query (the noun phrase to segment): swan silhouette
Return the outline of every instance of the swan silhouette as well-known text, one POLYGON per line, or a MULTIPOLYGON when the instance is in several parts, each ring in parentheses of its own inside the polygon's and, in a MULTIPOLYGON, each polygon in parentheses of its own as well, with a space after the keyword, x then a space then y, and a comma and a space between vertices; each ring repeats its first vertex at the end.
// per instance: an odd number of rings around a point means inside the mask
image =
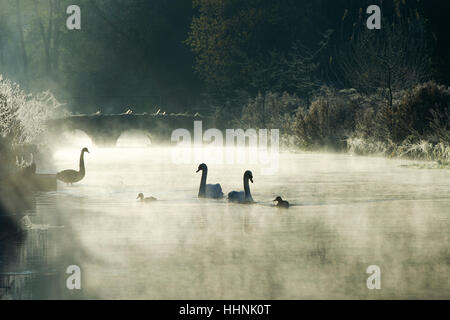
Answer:
POLYGON ((272 201, 277 202, 275 207, 281 208, 288 209, 289 207, 290 206, 288 201, 284 200, 279 196, 278 196, 272 201))
POLYGON ((254 202, 250 192, 249 183, 249 179, 253 184, 253 176, 251 171, 247 170, 244 174, 243 179, 244 187, 244 191, 233 191, 229 193, 228 194, 228 199, 230 202, 245 203, 252 203, 254 202))
POLYGON ((158 200, 154 197, 144 197, 144 194, 143 193, 139 193, 136 199, 139 199, 141 203, 142 202, 148 202, 155 201, 158 200))
POLYGON ((203 164, 200 164, 196 173, 200 171, 202 171, 201 181, 199 189, 198 196, 200 198, 211 198, 215 199, 222 198, 224 194, 223 193, 220 184, 206 184, 207 175, 208 169, 206 164, 202 163, 203 164))
POLYGON ((61 181, 66 183, 68 185, 72 185, 72 184, 80 181, 84 178, 85 174, 84 154, 85 152, 89 153, 89 151, 87 148, 83 148, 81 151, 79 165, 79 171, 74 170, 70 169, 62 171, 57 173, 56 178, 61 181))

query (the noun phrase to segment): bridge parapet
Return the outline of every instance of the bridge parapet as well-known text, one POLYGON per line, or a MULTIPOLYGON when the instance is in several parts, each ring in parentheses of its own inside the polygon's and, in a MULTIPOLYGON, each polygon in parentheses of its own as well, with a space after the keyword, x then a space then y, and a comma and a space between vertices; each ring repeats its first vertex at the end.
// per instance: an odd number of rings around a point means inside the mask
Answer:
POLYGON ((174 130, 180 128, 188 129, 193 135, 194 121, 202 120, 204 128, 210 128, 215 127, 215 119, 212 117, 204 117, 197 115, 171 114, 137 114, 99 115, 95 114, 93 115, 74 115, 63 118, 49 120, 46 124, 49 134, 54 135, 59 135, 66 131, 80 130, 86 133, 96 146, 114 146, 122 133, 129 130, 141 130, 148 133, 153 143, 162 143, 166 144, 171 142, 171 135, 174 130))

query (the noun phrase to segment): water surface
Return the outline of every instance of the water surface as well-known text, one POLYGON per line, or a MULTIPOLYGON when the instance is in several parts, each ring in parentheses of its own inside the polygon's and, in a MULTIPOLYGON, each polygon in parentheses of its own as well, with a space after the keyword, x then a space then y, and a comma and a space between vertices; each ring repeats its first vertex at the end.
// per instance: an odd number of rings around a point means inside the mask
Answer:
MULTIPOLYGON (((250 186, 256 205, 229 204, 226 200, 201 200, 196 197, 201 173, 195 174, 198 164, 172 165, 170 148, 91 148, 91 153, 86 155, 87 176, 83 181, 70 188, 60 183, 58 192, 41 194, 36 197, 36 205, 28 213, 31 228, 23 235, 2 240, 0 246, 0 297, 4 299, 308 299, 413 299, 450 298, 449 271, 450 258, 449 243, 450 172, 446 170, 430 170, 404 166, 412 162, 379 158, 353 157, 349 155, 302 153, 284 153, 280 155, 280 172, 276 175, 262 176, 258 165, 209 165, 208 183, 220 182, 225 193, 234 190, 242 190, 242 174, 247 168, 253 171, 255 183, 250 186), (66 287, 66 268, 70 265, 79 265, 82 273, 82 290, 69 291, 66 287), (382 290, 368 290, 366 269, 369 265, 379 265, 382 273, 382 290), (289 200, 292 206, 288 211, 274 208, 272 201, 278 194, 289 200), (136 202, 138 192, 157 197, 161 201, 146 204, 136 202)), ((59 149, 54 155, 54 166, 46 171, 77 168, 79 149, 59 149)))

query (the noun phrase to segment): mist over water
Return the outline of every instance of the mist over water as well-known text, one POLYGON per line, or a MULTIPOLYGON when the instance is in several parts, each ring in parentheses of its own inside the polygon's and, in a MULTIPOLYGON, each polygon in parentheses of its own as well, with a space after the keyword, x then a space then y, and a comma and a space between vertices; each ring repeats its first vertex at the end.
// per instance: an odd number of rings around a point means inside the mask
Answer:
POLYGON ((85 155, 86 177, 71 188, 59 183, 58 192, 42 194, 36 197, 36 206, 28 212, 31 228, 24 237, 10 239, 0 250, 1 298, 66 299, 77 298, 126 299, 261 299, 450 298, 449 273, 449 239, 450 173, 446 170, 431 170, 401 167, 410 161, 357 157, 348 155, 307 153, 280 153, 279 174, 262 176, 258 165, 240 164, 209 164, 208 183, 220 183, 224 191, 243 190, 242 175, 247 168, 253 171, 254 181, 250 186, 256 205, 229 204, 226 200, 197 199, 200 175, 195 173, 199 163, 177 164, 172 163, 173 148, 150 145, 144 140, 125 139, 115 148, 97 148, 85 137, 79 135, 70 142, 53 147, 53 167, 43 167, 46 172, 78 167, 78 158, 81 147, 87 146, 91 153, 85 155), (70 265, 80 265, 82 276, 82 290, 66 290, 66 268, 70 265), (368 290, 366 269, 369 265, 377 265, 381 267, 382 290, 368 290), (278 210, 271 201, 279 195, 291 202, 290 210, 278 210), (140 203, 135 200, 139 192, 160 199, 153 203, 140 203))

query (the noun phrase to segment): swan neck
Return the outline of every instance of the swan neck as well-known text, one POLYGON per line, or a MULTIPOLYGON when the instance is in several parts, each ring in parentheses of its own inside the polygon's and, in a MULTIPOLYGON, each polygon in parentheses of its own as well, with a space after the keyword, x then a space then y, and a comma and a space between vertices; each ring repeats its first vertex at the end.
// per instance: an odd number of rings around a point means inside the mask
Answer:
POLYGON ((205 195, 206 191, 206 187, 207 173, 207 169, 203 170, 202 171, 201 181, 199 191, 199 196, 205 195))
POLYGON ((80 169, 79 171, 84 174, 85 172, 84 156, 84 151, 82 151, 80 155, 80 160, 79 165, 80 169))
POLYGON ((248 177, 244 177, 244 188, 245 196, 246 198, 251 197, 250 189, 249 184, 249 179, 248 177))

